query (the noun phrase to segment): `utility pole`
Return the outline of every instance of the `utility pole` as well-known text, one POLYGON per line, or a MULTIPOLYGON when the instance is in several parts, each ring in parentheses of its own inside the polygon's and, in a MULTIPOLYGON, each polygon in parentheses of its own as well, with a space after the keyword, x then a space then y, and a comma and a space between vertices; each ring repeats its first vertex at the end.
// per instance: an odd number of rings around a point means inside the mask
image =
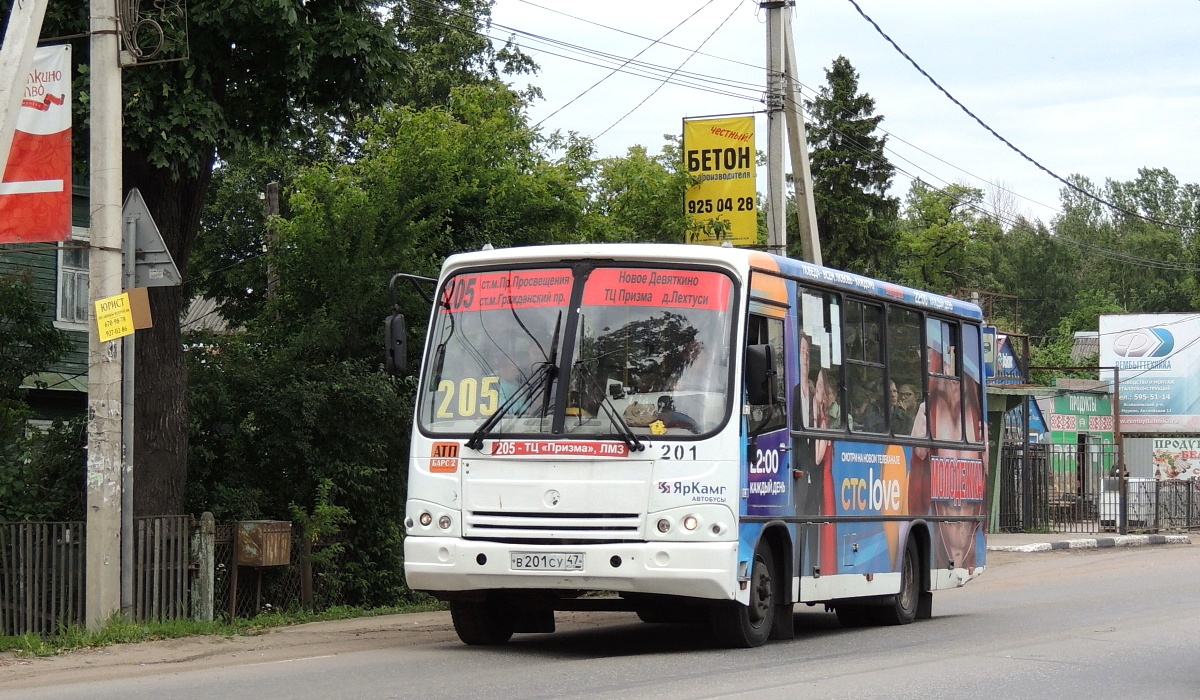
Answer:
POLYGON ((767 88, 768 140, 768 184, 766 214, 767 222, 767 245, 770 252, 786 256, 786 202, 784 194, 783 146, 785 125, 784 108, 784 10, 791 4, 790 0, 764 0, 759 3, 761 9, 766 10, 767 52, 767 88))
POLYGON ((802 259, 818 265, 823 265, 815 208, 815 202, 803 108, 799 92, 796 88, 798 72, 791 21, 790 8, 784 16, 786 122, 793 177, 802 259))
MULTIPOLYGON (((88 629, 96 629, 120 610, 121 597, 122 447, 122 343, 112 341, 101 343, 95 321, 89 327, 86 583, 85 619, 88 629)), ((122 145, 121 122, 122 109, 117 0, 90 0, 90 172, 90 218, 89 301, 94 311, 95 301, 120 294, 122 267, 121 167, 122 145)))

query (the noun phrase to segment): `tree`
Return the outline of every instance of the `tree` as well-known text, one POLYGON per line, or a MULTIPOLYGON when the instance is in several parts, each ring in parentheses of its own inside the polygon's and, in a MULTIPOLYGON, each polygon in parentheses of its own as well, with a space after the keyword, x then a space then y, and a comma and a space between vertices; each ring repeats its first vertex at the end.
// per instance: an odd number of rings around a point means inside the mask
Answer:
MULTIPOLYGON (((412 55, 435 45, 441 59, 454 59, 451 44, 485 64, 493 49, 487 40, 460 41, 461 29, 479 29, 490 11, 491 0, 466 0, 444 5, 455 20, 449 23, 436 13, 408 12, 408 5, 394 0, 244 0, 235 3, 199 0, 188 3, 189 60, 124 69, 124 186, 139 188, 185 280, 189 280, 189 262, 199 229, 201 213, 218 154, 227 155, 248 144, 282 145, 316 125, 349 123, 379 104, 405 99, 404 78, 412 55)), ((181 512, 183 506, 187 447, 186 372, 178 324, 187 292, 179 288, 155 288, 150 293, 151 311, 158 324, 140 334, 136 357, 139 373, 135 406, 135 452, 140 472, 133 506, 137 515, 181 512)), ((48 13, 45 32, 57 36, 86 32, 88 20, 79 4, 62 3, 48 13)), ((78 91, 77 134, 87 134, 87 93, 78 91)), ((436 100, 446 87, 420 85, 421 99, 436 100)), ((86 139, 79 139, 77 154, 87 154, 86 139)), ((469 67, 470 59, 452 63, 458 67, 469 67)), ((5 15, 11 2, 0 2, 5 15)))
POLYGON ((987 241, 999 232, 993 219, 982 215, 983 191, 962 185, 950 185, 943 189, 935 189, 917 179, 912 184, 906 198, 904 216, 899 225, 896 274, 899 281, 920 288, 951 295, 961 288, 981 288, 994 286, 986 256, 987 241))
MULTIPOLYGON (((381 321, 389 311, 388 280, 395 271, 435 276, 445 256, 491 243, 498 246, 570 241, 579 226, 583 197, 569 171, 543 157, 535 133, 524 125, 521 98, 506 88, 488 84, 454 89, 445 107, 385 109, 360 125, 364 140, 350 163, 335 157, 297 172, 285 192, 287 217, 277 222, 278 242, 265 256, 280 278, 274 299, 241 294, 240 282, 262 287, 264 267, 254 277, 213 263, 206 251, 196 262, 211 271, 206 285, 215 292, 225 290, 237 300, 243 330, 230 336, 193 336, 189 356, 192 377, 189 508, 211 510, 222 519, 288 517, 319 520, 322 513, 339 512, 348 556, 337 572, 346 603, 391 604, 405 592, 399 564, 409 435, 416 382, 389 376, 383 371, 381 321)), ((248 210, 256 183, 232 172, 216 202, 231 203, 233 213, 206 220, 237 221, 248 210)), ((411 322, 411 346, 419 346, 430 305, 405 285, 397 301, 411 322)), ((248 250, 237 236, 257 237, 251 227, 234 227, 234 250, 248 250)))
POLYGON ((1079 271, 1081 287, 1111 290, 1117 302, 1129 312, 1161 312, 1189 310, 1197 306, 1197 241, 1192 229, 1200 222, 1200 189, 1195 185, 1182 186, 1166 169, 1140 169, 1138 179, 1129 182, 1107 181, 1104 187, 1097 187, 1085 178, 1077 177, 1072 181, 1081 189, 1097 198, 1114 203, 1122 210, 1139 214, 1141 218, 1107 207, 1075 190, 1065 189, 1062 194, 1063 215, 1054 222, 1055 233, 1085 253, 1079 271))
POLYGON ((1061 237, 1054 235, 1041 223, 1024 222, 1009 229, 997 238, 992 256, 992 267, 997 283, 997 290, 1018 297, 1019 306, 1009 308, 1009 330, 1024 332, 1036 337, 1045 335, 1054 329, 1061 318, 1075 306, 1077 293, 1086 288, 1086 278, 1079 273, 1082 262, 1080 249, 1061 237))
POLYGON ((587 220, 583 237, 587 241, 628 242, 684 242, 689 221, 680 205, 689 184, 687 172, 681 167, 678 143, 669 141, 658 156, 650 156, 645 148, 639 145, 630 147, 625 156, 591 161, 591 173, 580 182, 587 190, 587 220))
MULTIPOLYGON (((811 120, 808 136, 811 147, 811 162, 818 228, 824 262, 829 266, 880 276, 887 268, 897 241, 896 220, 900 202, 886 194, 895 170, 884 154, 886 136, 875 134, 883 117, 874 115, 875 104, 870 95, 858 93, 858 74, 845 56, 839 56, 826 72, 827 83, 807 106, 811 120)), ((798 256, 798 240, 793 255, 798 256)))

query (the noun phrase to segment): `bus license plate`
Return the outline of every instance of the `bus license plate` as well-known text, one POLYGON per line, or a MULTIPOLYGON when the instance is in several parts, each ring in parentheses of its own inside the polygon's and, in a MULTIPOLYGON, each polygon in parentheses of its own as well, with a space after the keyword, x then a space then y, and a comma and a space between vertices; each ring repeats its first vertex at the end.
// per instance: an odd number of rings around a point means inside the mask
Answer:
POLYGON ((510 568, 514 570, 559 571, 569 571, 582 570, 584 566, 584 553, 545 553, 523 552, 511 552, 510 568))

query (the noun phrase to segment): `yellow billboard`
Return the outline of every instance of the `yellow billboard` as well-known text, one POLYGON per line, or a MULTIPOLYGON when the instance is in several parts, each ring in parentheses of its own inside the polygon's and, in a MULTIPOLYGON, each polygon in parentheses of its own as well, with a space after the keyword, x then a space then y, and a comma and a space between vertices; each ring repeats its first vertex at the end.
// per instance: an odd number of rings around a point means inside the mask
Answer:
POLYGON ((716 245, 728 241, 737 246, 750 246, 758 243, 755 176, 756 170, 756 155, 754 137, 754 116, 738 116, 684 120, 683 142, 685 166, 689 175, 696 181, 685 193, 685 210, 691 220, 686 242, 716 245))

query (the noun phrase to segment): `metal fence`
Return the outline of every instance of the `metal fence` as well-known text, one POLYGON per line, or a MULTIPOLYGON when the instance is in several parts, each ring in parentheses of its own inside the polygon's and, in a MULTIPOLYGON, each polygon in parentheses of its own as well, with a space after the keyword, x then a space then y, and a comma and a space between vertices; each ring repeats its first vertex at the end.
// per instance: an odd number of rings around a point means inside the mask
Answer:
MULTIPOLYGON (((1116 447, 1112 444, 1083 443, 1078 445, 1030 444, 1027 456, 1021 444, 1007 443, 1002 446, 999 481, 999 530, 1007 532, 1044 532, 1089 533, 1113 532, 1119 530, 1121 506, 1120 479, 1113 475, 1116 463, 1116 447)), ((1127 499, 1127 532, 1179 531, 1200 528, 1200 480, 1162 480, 1133 477, 1126 479, 1127 499)))
POLYGON ((299 609, 322 610, 345 603, 338 577, 332 574, 344 565, 348 557, 344 549, 335 542, 310 543, 301 531, 293 530, 290 537, 291 554, 289 563, 281 566, 259 567, 237 566, 237 548, 236 525, 221 525, 216 528, 214 547, 215 570, 214 591, 214 609, 228 619, 253 616, 265 612, 299 609))

